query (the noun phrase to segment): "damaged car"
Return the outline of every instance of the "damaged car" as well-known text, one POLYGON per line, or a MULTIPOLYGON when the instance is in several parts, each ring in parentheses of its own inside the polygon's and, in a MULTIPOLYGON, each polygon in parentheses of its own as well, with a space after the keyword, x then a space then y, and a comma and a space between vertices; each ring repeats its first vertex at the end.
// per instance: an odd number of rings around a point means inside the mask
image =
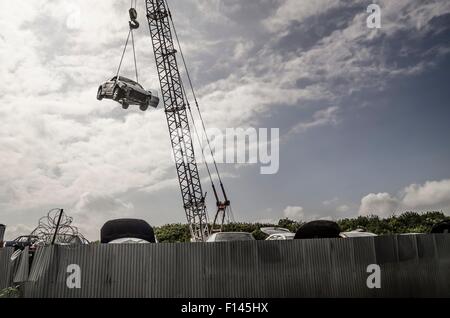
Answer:
POLYGON ((125 77, 119 76, 115 76, 98 87, 97 98, 98 100, 109 99, 113 100, 121 104, 124 109, 128 109, 130 105, 138 105, 141 111, 146 111, 150 107, 157 108, 159 104, 159 98, 150 91, 146 91, 139 83, 125 77))

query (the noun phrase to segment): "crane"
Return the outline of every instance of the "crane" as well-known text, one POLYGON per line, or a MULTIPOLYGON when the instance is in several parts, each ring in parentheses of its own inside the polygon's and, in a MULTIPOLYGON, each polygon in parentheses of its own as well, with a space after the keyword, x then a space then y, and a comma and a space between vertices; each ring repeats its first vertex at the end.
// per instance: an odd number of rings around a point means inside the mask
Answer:
POLYGON ((175 164, 183 202, 183 207, 185 211, 191 234, 191 240, 197 242, 205 241, 212 232, 222 231, 227 213, 231 213, 231 205, 223 184, 206 130, 199 106, 178 37, 167 0, 146 0, 146 12, 161 89, 163 103, 167 120, 175 164), (177 42, 192 93, 202 124, 213 159, 215 168, 220 184, 223 200, 221 200, 215 185, 202 147, 202 154, 209 175, 216 201, 217 209, 212 227, 210 227, 206 205, 206 195, 203 191, 194 149, 190 121, 191 119, 194 132, 200 142, 199 134, 195 125, 191 107, 181 75, 177 59, 177 51, 174 42, 177 42))

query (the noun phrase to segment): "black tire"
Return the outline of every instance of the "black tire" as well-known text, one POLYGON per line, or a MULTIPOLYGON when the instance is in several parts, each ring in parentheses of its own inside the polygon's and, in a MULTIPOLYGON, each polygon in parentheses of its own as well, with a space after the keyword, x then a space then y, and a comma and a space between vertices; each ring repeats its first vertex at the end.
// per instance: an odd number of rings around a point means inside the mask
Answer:
POLYGON ((123 98, 123 93, 121 88, 117 86, 117 87, 114 88, 113 95, 113 100, 118 101, 123 98))
POLYGON ((339 234, 342 232, 338 224, 332 221, 318 220, 319 221, 314 221, 304 224, 297 232, 294 239, 308 239, 329 238, 339 238, 339 234))
POLYGON ((122 103, 122 107, 125 111, 126 110, 129 108, 129 104, 127 103, 122 103))
POLYGON ((443 221, 433 226, 431 232, 432 234, 436 234, 443 233, 450 234, 450 221, 443 221))
POLYGON ((101 101, 103 98, 102 91, 102 87, 99 87, 97 94, 97 100, 101 101))
POLYGON ((148 104, 141 104, 140 106, 140 110, 144 112, 148 110, 149 107, 148 104))
POLYGON ((154 243, 156 242, 153 228, 144 220, 130 219, 118 219, 109 221, 102 227, 101 232, 101 243, 105 244, 118 239, 125 238, 135 238, 144 240, 150 243, 154 243))

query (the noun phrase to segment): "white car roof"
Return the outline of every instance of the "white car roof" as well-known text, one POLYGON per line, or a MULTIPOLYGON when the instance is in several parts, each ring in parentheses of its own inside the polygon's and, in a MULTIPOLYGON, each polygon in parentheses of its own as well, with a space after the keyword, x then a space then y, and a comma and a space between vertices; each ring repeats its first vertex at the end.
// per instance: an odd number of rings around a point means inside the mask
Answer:
POLYGON ((357 230, 357 231, 342 232, 340 235, 342 237, 350 238, 355 237, 372 237, 379 236, 375 234, 370 232, 365 232, 357 230))
POLYGON ((134 238, 120 238, 122 239, 117 239, 110 242, 108 243, 113 244, 148 244, 149 242, 142 239, 134 238))
POLYGON ((291 233, 290 230, 284 228, 278 227, 265 227, 267 228, 262 228, 260 229, 263 233, 268 235, 279 234, 291 233))
POLYGON ((251 233, 245 232, 217 232, 219 233, 215 233, 208 237, 207 242, 215 242, 217 236, 223 235, 232 234, 244 235, 250 237, 254 239, 253 235, 251 233))
POLYGON ((284 237, 284 239, 293 239, 295 237, 295 233, 288 232, 290 233, 276 233, 269 236, 266 240, 272 240, 272 238, 277 237, 284 237))

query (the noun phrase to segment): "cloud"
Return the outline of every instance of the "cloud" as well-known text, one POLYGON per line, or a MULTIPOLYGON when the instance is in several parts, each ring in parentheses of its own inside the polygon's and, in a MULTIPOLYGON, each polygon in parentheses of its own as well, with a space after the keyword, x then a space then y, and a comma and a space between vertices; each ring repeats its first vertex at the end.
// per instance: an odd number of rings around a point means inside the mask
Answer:
POLYGON ((284 217, 295 221, 300 221, 304 220, 305 216, 303 207, 297 206, 290 206, 286 207, 283 213, 284 217))
POLYGON ((330 107, 326 109, 315 112, 313 116, 312 121, 306 122, 302 122, 298 124, 292 128, 289 134, 296 134, 307 131, 307 130, 323 126, 330 125, 335 125, 338 123, 338 119, 337 114, 340 108, 335 106, 334 107, 330 107))
POLYGON ((341 213, 345 213, 350 211, 350 207, 347 205, 339 205, 341 206, 337 207, 336 211, 341 213))
POLYGON ((422 185, 414 184, 407 187, 403 190, 403 197, 402 201, 405 207, 409 207, 413 209, 434 208, 440 209, 441 208, 450 206, 450 180, 443 180, 439 181, 429 181, 422 185))
POLYGON ((284 0, 278 8, 273 16, 266 19, 263 23, 271 32, 276 33, 284 31, 293 22, 301 22, 310 17, 319 15, 340 5, 338 0, 327 0, 305 1, 300 4, 298 0, 284 0))
POLYGON ((396 212, 414 211, 421 212, 443 210, 448 213, 450 210, 450 180, 446 180, 425 182, 423 185, 413 184, 406 187, 395 197, 388 193, 369 194, 362 199, 359 214, 364 216, 371 215, 378 215, 382 217, 387 217, 396 214, 396 212))
POLYGON ((29 235, 33 231, 35 227, 32 227, 28 225, 22 224, 16 224, 18 225, 8 226, 7 225, 6 229, 4 241, 14 240, 16 238, 23 235, 29 235))
POLYGON ((67 215, 74 217, 74 226, 78 226, 82 234, 87 238, 91 240, 98 240, 100 235, 100 228, 109 220, 120 218, 133 218, 135 215, 134 204, 127 202, 109 195, 90 193, 88 192, 81 195, 79 199, 72 208, 67 211, 67 215))
POLYGON ((321 203, 325 206, 329 206, 337 204, 339 202, 339 198, 337 197, 334 198, 330 200, 326 200, 321 203))
MULTIPOLYGON (((98 85, 115 72, 127 31, 128 3, 116 1, 38 1, 16 2, 12 12, 8 2, 0 1, 0 13, 9 12, 0 18, 0 59, 2 63, 0 82, 5 83, 0 98, 0 158, 6 158, 0 166, 0 210, 26 218, 28 211, 50 206, 78 206, 85 193, 93 193, 96 197, 121 198, 124 194, 145 191, 153 193, 167 187, 177 188, 165 116, 161 109, 143 114, 134 110, 124 113, 113 101, 96 102, 95 97, 98 85)), ((365 1, 342 2, 328 0, 299 2, 295 0, 255 1, 186 0, 174 2, 172 8, 207 126, 220 128, 256 126, 284 107, 300 108, 309 112, 311 116, 293 124, 292 132, 297 133, 339 123, 349 106, 341 103, 342 99, 364 89, 380 89, 394 79, 418 74, 450 52, 447 45, 441 43, 439 47, 427 47, 427 55, 417 48, 433 34, 433 19, 450 12, 449 1, 381 1, 384 18, 382 31, 369 33, 365 26, 365 1), (310 41, 303 41, 301 35, 308 33, 308 25, 324 28, 324 32, 313 33, 310 41), (396 43, 414 60, 399 60, 396 43), (399 41, 405 37, 405 33, 413 29, 414 41, 399 41), (348 15, 330 14, 335 10, 346 10, 357 10, 348 15)), ((136 34, 137 55, 144 86, 154 90, 159 84, 147 28, 142 27, 136 34)), ((179 211, 179 201, 165 205, 165 212, 179 211)), ((124 65, 124 75, 132 74, 133 66, 130 58, 124 65)), ((144 2, 139 2, 140 19, 144 19, 144 2)))
POLYGON ((361 206, 359 212, 359 214, 363 216, 376 215, 383 217, 388 217, 392 215, 396 212, 399 207, 399 203, 397 199, 392 197, 387 193, 381 193, 375 194, 371 193, 361 199, 361 206))

